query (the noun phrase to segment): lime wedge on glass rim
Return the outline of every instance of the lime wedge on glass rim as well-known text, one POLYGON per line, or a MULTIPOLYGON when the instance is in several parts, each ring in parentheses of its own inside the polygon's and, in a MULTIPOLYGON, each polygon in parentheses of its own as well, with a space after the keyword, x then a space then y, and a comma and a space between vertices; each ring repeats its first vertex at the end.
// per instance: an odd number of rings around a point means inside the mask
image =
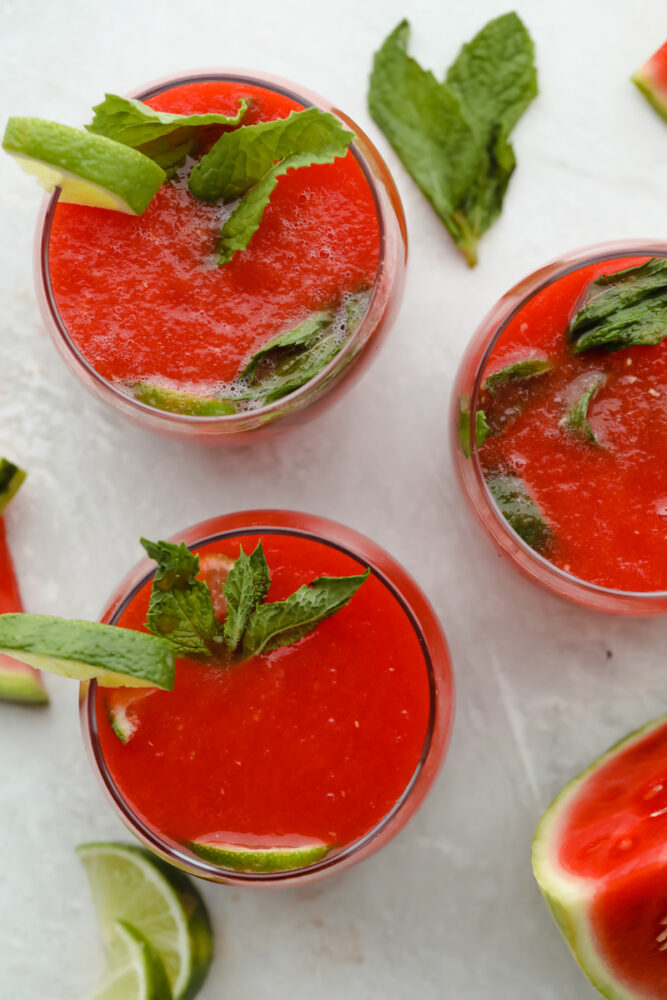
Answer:
POLYGON ((107 967, 91 997, 91 1000, 171 1000, 172 992, 163 962, 146 937, 128 922, 117 919, 113 925, 112 932, 107 951, 107 967))
POLYGON ((187 846, 196 854, 203 859, 219 866, 233 871, 259 873, 268 873, 306 868, 315 864, 324 858, 332 849, 333 845, 314 840, 310 842, 305 840, 300 844, 283 844, 264 847, 232 843, 218 838, 214 835, 189 842, 187 846))
POLYGON ((78 846, 77 853, 87 872, 96 913, 107 948, 111 949, 117 920, 127 921, 146 938, 163 962, 173 993, 174 1000, 192 1000, 206 977, 213 953, 213 937, 209 917, 201 896, 189 878, 140 847, 114 843, 90 843, 78 846))
POLYGON ((172 644, 166 639, 112 625, 23 613, 0 614, 0 652, 42 670, 80 681, 96 678, 104 687, 157 687, 170 690, 174 687, 175 659, 172 644))
POLYGON ((141 215, 166 178, 165 172, 152 160, 130 147, 100 135, 86 132, 58 123, 31 117, 12 117, 8 121, 2 143, 4 150, 12 156, 24 171, 35 176, 42 187, 49 192, 60 187, 60 201, 113 210, 133 215, 141 215))

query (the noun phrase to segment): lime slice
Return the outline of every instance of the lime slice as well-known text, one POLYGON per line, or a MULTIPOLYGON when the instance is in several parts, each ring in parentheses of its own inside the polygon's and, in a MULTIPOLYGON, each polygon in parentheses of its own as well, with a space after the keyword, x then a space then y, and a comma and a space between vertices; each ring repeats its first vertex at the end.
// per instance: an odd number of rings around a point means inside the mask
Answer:
POLYGON ((19 489, 26 477, 26 472, 5 458, 0 458, 0 512, 1 514, 19 489))
POLYGON ((20 613, 0 614, 0 652, 36 668, 81 681, 96 678, 103 687, 157 687, 169 690, 173 689, 175 666, 173 647, 168 640, 132 630, 104 624, 66 619, 51 616, 20 613))
POLYGON ((166 178, 166 174, 155 162, 132 148, 100 135, 89 133, 57 123, 36 118, 14 118, 8 120, 2 145, 24 171, 35 176, 42 187, 49 191, 60 188, 60 201, 108 209, 135 215, 142 214, 166 178))
POLYGON ((306 868, 315 864, 324 858, 332 849, 333 845, 319 841, 305 842, 297 846, 284 845, 268 847, 257 847, 227 842, 211 837, 204 837, 188 844, 191 850, 200 857, 222 868, 242 872, 267 873, 306 868))
POLYGON ((139 722, 133 706, 154 693, 154 689, 117 688, 106 692, 104 700, 104 706, 112 729, 122 743, 126 744, 139 728, 139 722))
POLYGON ((155 408, 166 411, 191 416, 221 416, 233 414, 238 410, 232 400, 214 397, 198 396, 167 389, 160 386, 148 383, 136 383, 132 389, 133 396, 137 400, 155 408))
POLYGON ((97 916, 108 948, 113 937, 115 920, 127 920, 144 935, 162 959, 176 1000, 192 1000, 206 977, 213 953, 213 940, 209 917, 202 899, 189 878, 141 848, 115 843, 91 843, 78 846, 77 853, 87 872, 97 916))
POLYGON ((30 667, 11 658, 0 654, 0 700, 28 704, 48 704, 49 698, 40 676, 30 667))
POLYGON ((112 926, 111 938, 108 944, 108 962, 107 967, 90 1000, 171 1000, 172 996, 170 984, 161 958, 145 937, 128 922, 118 920, 112 926))

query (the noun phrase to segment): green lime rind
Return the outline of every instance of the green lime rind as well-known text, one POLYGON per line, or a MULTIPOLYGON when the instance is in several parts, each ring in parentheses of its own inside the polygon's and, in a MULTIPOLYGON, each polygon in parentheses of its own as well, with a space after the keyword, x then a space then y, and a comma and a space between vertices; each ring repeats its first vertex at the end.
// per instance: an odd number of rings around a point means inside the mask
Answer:
POLYGON ((107 967, 89 1000, 172 1000, 172 990, 161 958, 145 936, 129 922, 118 919, 113 925, 111 938, 108 946, 107 967))
POLYGON ((2 143, 3 147, 25 171, 36 176, 40 184, 49 192, 59 186, 61 201, 119 211, 135 215, 142 214, 166 178, 165 172, 152 160, 130 147, 105 137, 39 118, 13 117, 8 121, 2 143))
POLYGON ((237 872, 270 873, 308 868, 320 861, 332 850, 333 845, 320 843, 307 844, 296 847, 288 847, 256 849, 241 845, 202 840, 188 842, 187 846, 201 858, 222 868, 237 872))
POLYGON ((121 742, 125 745, 134 734, 138 727, 137 722, 129 718, 126 706, 114 705, 105 702, 105 708, 107 716, 113 732, 121 742))
POLYGON ((27 476, 26 472, 5 458, 0 458, 0 512, 1 514, 18 491, 27 476))
MULTIPOLYGON (((667 94, 659 90, 655 80, 651 77, 647 71, 647 66, 644 66, 631 76, 631 80, 658 114, 667 122, 667 94)), ((649 66, 652 60, 649 60, 649 66)))
POLYGON ((105 624, 22 613, 0 614, 0 652, 36 668, 80 681, 96 678, 103 687, 157 687, 171 691, 174 683, 175 663, 173 648, 168 640, 132 630, 105 624))
POLYGON ((233 400, 213 397, 200 397, 167 389, 150 383, 136 383, 131 390, 135 399, 157 409, 189 416, 224 416, 233 414, 237 412, 237 408, 233 400))
POLYGON ((4 701, 32 705, 45 705, 49 703, 49 697, 40 676, 31 669, 26 669, 22 664, 0 657, 0 701, 4 701))
POLYGON ((87 872, 96 913, 105 941, 110 941, 115 920, 127 920, 145 936, 162 959, 172 988, 174 1000, 192 1000, 205 980, 213 955, 213 934, 207 910, 200 894, 188 877, 141 847, 112 842, 83 844, 77 847, 77 853, 87 872))
POLYGON ((639 743, 653 731, 667 724, 667 715, 651 722, 623 738, 565 786, 542 816, 535 832, 532 848, 532 863, 535 879, 556 923, 564 937, 576 961, 594 986, 608 1000, 637 1000, 636 992, 630 992, 617 980, 597 949, 589 916, 589 910, 598 886, 596 879, 574 876, 563 869, 558 858, 564 824, 569 808, 578 796, 588 778, 620 752, 627 750, 633 743, 639 743))

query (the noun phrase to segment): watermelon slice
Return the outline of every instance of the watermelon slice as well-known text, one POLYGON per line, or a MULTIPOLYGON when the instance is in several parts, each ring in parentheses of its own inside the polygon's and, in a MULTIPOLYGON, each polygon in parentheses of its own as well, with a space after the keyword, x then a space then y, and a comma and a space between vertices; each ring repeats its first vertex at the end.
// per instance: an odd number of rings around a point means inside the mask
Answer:
MULTIPOLYGON (((32 704, 46 704, 49 700, 39 671, 4 654, 0 654, 0 700, 32 704)), ((0 515, 0 613, 22 611, 23 609, 10 551, 7 541, 4 518, 0 515)), ((4 509, 15 494, 25 478, 25 473, 12 463, 0 457, 0 512, 4 509)))
POLYGON ((667 996, 667 715, 625 738, 564 788, 539 823, 533 845, 533 870, 541 890, 578 963, 594 985, 608 1000, 664 1000, 667 996))
POLYGON ((667 121, 667 42, 631 77, 632 80, 654 108, 663 118, 667 121))

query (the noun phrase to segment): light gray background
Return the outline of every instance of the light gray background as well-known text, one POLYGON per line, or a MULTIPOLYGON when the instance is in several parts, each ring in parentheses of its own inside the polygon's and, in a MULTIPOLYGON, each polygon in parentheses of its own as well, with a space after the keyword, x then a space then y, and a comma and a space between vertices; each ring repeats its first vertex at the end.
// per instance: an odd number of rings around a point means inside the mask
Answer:
MULTIPOLYGON (((530 840, 538 815, 565 781, 624 732, 666 710, 665 620, 617 620, 579 610, 536 590, 499 561, 467 516, 453 476, 447 446, 447 404, 455 368, 473 329, 500 294, 529 271, 561 252, 609 238, 665 236, 667 129, 627 80, 667 36, 665 0, 525 0, 517 5, 536 41, 541 93, 514 133, 518 162, 502 218, 482 241, 479 267, 470 272, 367 113, 364 95, 372 52, 403 15, 411 17, 414 55, 442 74, 463 41, 507 7, 498 0, 374 0, 229 2, 120 0, 2 0, 0 115, 31 114, 79 125, 106 89, 120 93, 161 75, 206 66, 243 66, 281 74, 329 97, 367 129, 394 172, 405 206, 412 246, 403 310, 383 352, 361 382, 321 420, 272 442, 232 452, 199 449, 142 433, 102 407, 66 371, 42 326, 32 288, 32 239, 40 192, 8 159, 0 159, 2 223, 0 246, 0 450, 31 470, 29 478, 7 519, 26 606, 34 611, 93 618, 139 554, 138 535, 162 536, 217 513, 256 506, 292 507, 331 516, 373 536, 412 571, 438 609, 450 640, 458 688, 458 709, 451 751, 428 801, 406 830, 376 857, 318 887, 264 893, 203 886, 217 930, 217 957, 201 1000, 298 1000, 315 997, 355 1000, 590 1000, 595 995, 570 958, 531 881, 530 840)), ((0 996, 5 1000, 72 1000, 86 995, 104 961, 85 880, 72 848, 84 839, 125 837, 87 766, 78 731, 76 685, 49 677, 52 706, 44 712, 0 705, 0 996)))

